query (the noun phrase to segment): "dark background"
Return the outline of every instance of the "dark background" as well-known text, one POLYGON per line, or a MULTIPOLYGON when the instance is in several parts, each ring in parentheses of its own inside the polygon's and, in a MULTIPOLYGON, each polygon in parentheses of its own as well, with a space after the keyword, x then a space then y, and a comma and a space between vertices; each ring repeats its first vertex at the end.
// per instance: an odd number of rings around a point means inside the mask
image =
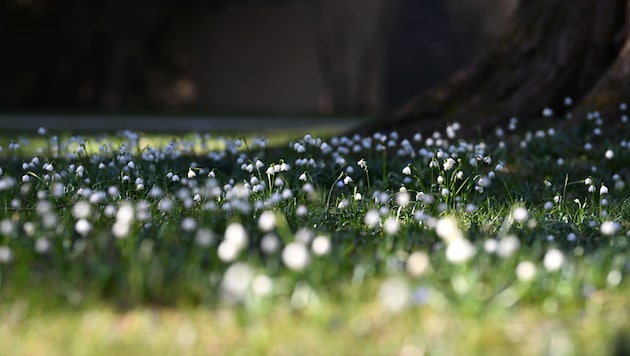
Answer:
POLYGON ((0 2, 0 112, 66 113, 71 112, 109 113, 165 113, 288 115, 375 115, 399 107, 416 94, 445 77, 470 60, 500 32, 516 4, 516 0, 225 0, 204 1, 39 0, 5 0, 0 2))

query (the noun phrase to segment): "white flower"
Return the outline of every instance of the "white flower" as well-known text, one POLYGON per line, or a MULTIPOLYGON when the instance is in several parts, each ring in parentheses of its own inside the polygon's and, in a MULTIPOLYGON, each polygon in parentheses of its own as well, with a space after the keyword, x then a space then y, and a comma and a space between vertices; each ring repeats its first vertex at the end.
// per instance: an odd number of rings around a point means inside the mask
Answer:
POLYGON ((268 295, 272 292, 273 288, 273 280, 266 275, 262 274, 255 276, 251 282, 251 289, 253 293, 260 297, 263 297, 268 295))
POLYGON ((564 255, 557 249, 553 248, 548 250, 544 257, 543 261, 543 265, 547 271, 552 272, 559 270, 562 266, 564 262, 564 255))
POLYGON ((275 214, 271 211, 264 211, 260 216, 258 220, 258 226, 261 231, 266 232, 270 231, 275 227, 276 223, 276 219, 275 214))
POLYGON ((486 240, 484 243, 484 251, 489 254, 495 253, 496 252, 498 247, 498 243, 497 240, 491 238, 491 239, 486 240))
POLYGON ((527 209, 523 207, 516 207, 512 212, 512 218, 517 222, 522 222, 526 221, 529 215, 529 213, 527 209))
POLYGON ((520 262, 519 262, 516 268, 516 275, 519 281, 524 282, 526 282, 532 280, 535 276, 536 272, 536 268, 535 264, 530 261, 522 261, 520 262))
POLYGON ((603 195, 608 194, 608 187, 602 184, 600 188, 600 195, 603 195))
POLYGON ((451 216, 440 218, 436 224, 435 229, 437 235, 448 243, 450 243, 456 240, 464 239, 464 236, 461 230, 459 229, 457 220, 451 216))
POLYGON ((312 242, 311 248, 314 254, 318 256, 322 256, 328 254, 331 248, 331 242, 328 236, 320 235, 314 238, 312 242))
POLYGON ((410 255, 407 259, 406 264, 406 269, 408 274, 414 277, 418 277, 424 274, 428 268, 430 264, 429 258, 426 252, 420 251, 416 251, 410 255))
POLYGON ((357 164, 359 167, 365 170, 367 169, 367 164, 365 160, 366 159, 362 159, 358 161, 357 164))
POLYGON ((224 262, 231 262, 235 260, 238 256, 241 249, 235 244, 237 243, 227 240, 223 240, 219 245, 217 249, 217 254, 220 260, 224 262))
POLYGON ((454 264, 461 264, 466 262, 475 255, 475 248, 467 239, 461 238, 462 239, 457 239, 449 243, 446 250, 446 257, 448 261, 454 264))
POLYGON ((280 246, 280 241, 278 237, 278 236, 273 233, 268 233, 262 237, 260 244, 261 246, 261 250, 266 254, 272 254, 276 252, 279 248, 280 246))
POLYGON ((7 246, 0 246, 0 263, 7 263, 11 261, 12 259, 12 250, 7 246))
POLYGON ((232 304, 237 303, 244 297, 249 287, 249 285, 253 277, 253 271, 251 267, 245 263, 240 262, 232 265, 226 270, 221 283, 221 295, 223 299, 232 304))
POLYGON ((291 242, 285 246, 282 252, 282 261, 289 269, 298 271, 304 269, 308 265, 310 258, 309 253, 307 249, 304 244, 297 242, 291 242))
POLYGON ((609 159, 609 160, 613 158, 614 156, 614 152, 612 150, 608 149, 605 153, 605 158, 609 159))
POLYGON ((91 231, 92 227, 91 223, 86 220, 87 219, 79 219, 75 224, 75 229, 80 235, 85 236, 91 231))
POLYGON ((454 168, 456 161, 452 158, 448 157, 444 162, 443 167, 445 171, 448 171, 454 168))
POLYGON ((369 210, 366 214, 364 218, 365 223, 368 227, 372 228, 376 227, 379 223, 380 221, 380 217, 378 211, 374 210, 369 210))
POLYGON ((238 250, 244 249, 247 245, 248 240, 247 233, 244 227, 239 223, 231 223, 226 229, 224 235, 224 240, 233 244, 238 250))
POLYGON ((621 227, 621 226, 618 222, 610 221, 606 221, 601 224, 600 228, 600 232, 604 235, 609 236, 613 235, 619 231, 621 227))
POLYGON ((385 221, 383 227, 383 229, 387 235, 392 235, 396 234, 399 230, 400 226, 398 219, 394 217, 388 217, 385 221))
POLYGON ((405 175, 411 175, 411 170, 410 166, 407 166, 403 168, 402 173, 405 175))
POLYGON ((181 223, 181 227, 183 231, 190 232, 194 231, 197 227, 197 222, 194 218, 190 217, 187 217, 183 219, 181 223))
POLYGON ((308 213, 308 208, 304 205, 298 205, 295 212, 296 216, 301 217, 306 216, 308 213))
POLYGON ((398 205, 402 207, 406 207, 410 202, 411 197, 410 196, 406 191, 402 192, 399 192, 396 197, 396 201, 398 205))
POLYGON ((518 238, 514 235, 507 235, 498 241, 497 251, 497 255, 503 258, 506 258, 512 255, 520 246, 520 242, 518 238))
POLYGON ((195 178, 197 174, 196 173, 192 168, 189 168, 187 175, 188 178, 191 179, 195 178))
POLYGON ((73 206, 72 211, 72 215, 77 219, 84 219, 88 218, 91 214, 91 205, 86 201, 80 200, 82 201, 79 201, 73 206))

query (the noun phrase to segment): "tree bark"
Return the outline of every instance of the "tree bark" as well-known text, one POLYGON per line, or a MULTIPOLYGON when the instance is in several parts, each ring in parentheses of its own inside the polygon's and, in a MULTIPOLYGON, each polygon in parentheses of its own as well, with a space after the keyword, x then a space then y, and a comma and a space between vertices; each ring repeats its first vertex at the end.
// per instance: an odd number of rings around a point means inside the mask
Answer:
POLYGON ((356 128, 354 132, 368 134, 377 131, 397 131, 410 134, 417 132, 429 133, 443 129, 449 123, 458 122, 462 125, 464 135, 487 134, 489 130, 515 116, 522 120, 533 120, 546 107, 554 108, 558 114, 563 109, 562 100, 569 95, 578 103, 574 108, 575 114, 582 114, 587 110, 599 109, 608 112, 630 95, 630 38, 624 26, 629 22, 630 0, 530 0, 521 2, 505 35, 493 46, 479 58, 444 82, 414 99, 399 111, 356 128))

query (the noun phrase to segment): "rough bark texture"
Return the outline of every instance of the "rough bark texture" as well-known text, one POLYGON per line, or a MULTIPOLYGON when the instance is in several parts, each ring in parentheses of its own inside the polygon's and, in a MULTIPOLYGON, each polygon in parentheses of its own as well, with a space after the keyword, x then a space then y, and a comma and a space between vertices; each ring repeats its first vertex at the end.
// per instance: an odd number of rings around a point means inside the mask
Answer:
POLYGON ((562 99, 568 95, 577 101, 576 114, 581 114, 588 108, 605 110, 630 97, 630 41, 624 24, 629 23, 627 11, 630 0, 535 0, 521 2, 508 32, 481 57, 440 85, 422 94, 394 114, 374 121, 357 128, 354 132, 365 133, 396 130, 401 133, 430 132, 443 129, 447 123, 460 122, 466 135, 487 133, 489 129, 515 116, 522 120, 529 120, 539 115, 543 107, 562 108, 562 99))

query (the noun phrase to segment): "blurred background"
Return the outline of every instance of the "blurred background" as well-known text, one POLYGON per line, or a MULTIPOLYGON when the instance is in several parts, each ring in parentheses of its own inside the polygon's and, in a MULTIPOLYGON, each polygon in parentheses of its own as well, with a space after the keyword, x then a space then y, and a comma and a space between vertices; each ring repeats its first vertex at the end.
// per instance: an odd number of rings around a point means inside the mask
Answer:
POLYGON ((311 116, 372 117, 392 110, 471 60, 501 32, 519 0, 208 0, 204 1, 42 0, 5 0, 0 3, 0 84, 0 114, 33 113, 151 114, 192 115, 311 116))

